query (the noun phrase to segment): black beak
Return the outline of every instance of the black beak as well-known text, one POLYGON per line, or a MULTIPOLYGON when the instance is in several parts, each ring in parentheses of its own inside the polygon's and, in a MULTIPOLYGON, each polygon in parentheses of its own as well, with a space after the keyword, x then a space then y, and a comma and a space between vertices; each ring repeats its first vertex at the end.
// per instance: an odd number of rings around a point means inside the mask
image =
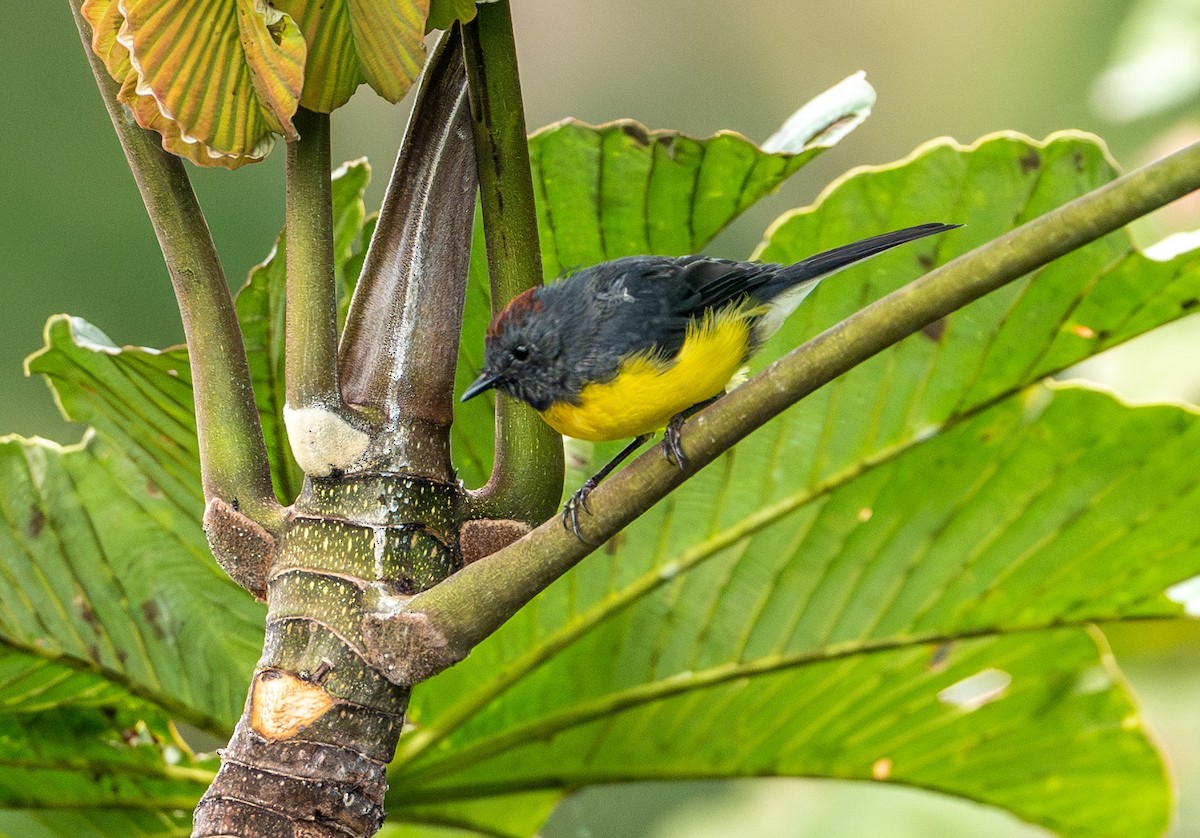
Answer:
POLYGON ((496 386, 500 378, 499 374, 495 374, 485 371, 465 390, 461 397, 460 401, 464 402, 496 386))

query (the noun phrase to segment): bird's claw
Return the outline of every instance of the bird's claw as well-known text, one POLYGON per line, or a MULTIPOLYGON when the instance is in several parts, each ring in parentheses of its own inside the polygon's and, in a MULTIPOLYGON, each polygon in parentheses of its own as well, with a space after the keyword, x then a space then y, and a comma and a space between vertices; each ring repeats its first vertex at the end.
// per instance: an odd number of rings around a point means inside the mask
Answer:
POLYGON ((573 533, 581 543, 586 543, 579 525, 579 512, 582 508, 585 513, 592 514, 586 500, 597 484, 589 479, 572 495, 564 505, 561 515, 561 520, 564 528, 573 533))
POLYGON ((665 430, 662 445, 667 460, 682 469, 687 469, 687 459, 682 447, 681 432, 686 416, 681 413, 673 417, 665 430))

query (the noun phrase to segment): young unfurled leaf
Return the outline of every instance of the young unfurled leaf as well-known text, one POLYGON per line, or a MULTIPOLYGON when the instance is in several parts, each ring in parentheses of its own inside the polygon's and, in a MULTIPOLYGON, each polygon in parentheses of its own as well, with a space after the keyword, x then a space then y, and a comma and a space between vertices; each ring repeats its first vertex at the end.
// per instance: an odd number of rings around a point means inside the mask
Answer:
POLYGON ((345 103, 364 80, 393 103, 404 96, 423 65, 427 0, 334 0, 320 3, 313 0, 214 0, 201 4, 178 0, 85 0, 82 10, 93 31, 92 46, 114 79, 122 83, 120 100, 131 108, 139 124, 162 135, 164 148, 199 165, 233 168, 264 158, 278 136, 295 139, 292 117, 299 105, 326 113, 345 103))
POLYGON ((312 0, 276 0, 274 5, 296 21, 308 44, 308 55, 300 104, 312 110, 328 113, 345 103, 361 83, 366 82, 381 96, 391 102, 399 101, 408 91, 423 65, 425 53, 423 39, 430 0, 329 0, 323 3, 312 0))
POLYGON ((303 36, 292 18, 262 0, 214 0, 203 5, 175 0, 86 0, 82 10, 93 29, 93 47, 115 79, 122 82, 120 99, 130 107, 140 125, 161 133, 165 149, 201 165, 233 168, 262 158, 269 152, 276 134, 291 138, 297 136, 290 120, 300 100, 306 48, 303 36))

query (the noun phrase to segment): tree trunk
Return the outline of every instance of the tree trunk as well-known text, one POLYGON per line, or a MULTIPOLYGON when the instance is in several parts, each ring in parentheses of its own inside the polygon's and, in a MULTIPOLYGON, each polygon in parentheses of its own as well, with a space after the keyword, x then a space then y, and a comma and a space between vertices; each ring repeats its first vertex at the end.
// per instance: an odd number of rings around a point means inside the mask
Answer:
POLYGON ((391 683, 371 664, 363 634, 363 616, 429 587, 461 566, 458 537, 461 496, 457 487, 396 474, 309 479, 290 515, 267 584, 268 613, 264 651, 253 678, 243 717, 222 757, 222 769, 196 809, 194 837, 237 836, 247 838, 315 838, 319 836, 371 836, 383 825, 386 770, 401 732, 410 689, 391 683))

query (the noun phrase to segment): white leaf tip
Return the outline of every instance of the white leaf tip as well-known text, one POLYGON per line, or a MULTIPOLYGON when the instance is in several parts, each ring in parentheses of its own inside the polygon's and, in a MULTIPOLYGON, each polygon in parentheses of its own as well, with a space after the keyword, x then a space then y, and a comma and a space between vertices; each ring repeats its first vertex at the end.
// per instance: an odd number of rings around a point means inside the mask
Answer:
POLYGON ((866 79, 865 71, 858 71, 815 97, 796 111, 783 126, 762 144, 761 148, 768 153, 786 152, 795 153, 811 147, 830 147, 858 127, 869 116, 877 98, 876 92, 866 79))

